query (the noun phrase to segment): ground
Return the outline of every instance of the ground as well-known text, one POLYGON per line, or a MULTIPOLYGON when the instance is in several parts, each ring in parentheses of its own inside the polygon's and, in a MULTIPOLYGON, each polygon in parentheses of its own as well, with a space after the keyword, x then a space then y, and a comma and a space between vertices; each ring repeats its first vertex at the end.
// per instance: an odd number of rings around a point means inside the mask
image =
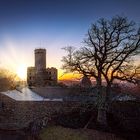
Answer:
POLYGON ((123 139, 118 137, 114 134, 103 132, 95 130, 87 129, 76 129, 66 128, 59 126, 52 126, 47 128, 46 128, 41 131, 40 136, 42 140, 123 140, 123 139))
MULTIPOLYGON (((63 102, 55 102, 49 101, 51 102, 33 101, 18 101, 14 100, 3 94, 0 94, 1 102, 4 103, 4 106, 1 105, 0 125, 2 129, 7 127, 9 131, 10 129, 10 134, 3 134, 3 131, 0 135, 0 140, 1 140, 1 135, 7 139, 5 140, 18 140, 17 136, 24 138, 21 134, 17 135, 17 132, 11 132, 11 128, 18 128, 28 130, 29 124, 31 122, 36 122, 37 119, 38 124, 42 124, 45 117, 48 119, 47 124, 47 128, 42 130, 40 134, 43 140, 64 140, 100 140, 104 139, 109 140, 121 140, 122 137, 128 140, 140 140, 140 135, 139 137, 140 129, 140 99, 134 100, 128 100, 123 101, 117 100, 113 100, 107 115, 109 124, 109 129, 107 129, 108 133, 102 132, 100 127, 96 126, 97 109, 94 105, 93 101, 85 101, 86 98, 89 99, 88 96, 91 98, 93 96, 90 91, 85 90, 76 88, 65 88, 53 87, 55 88, 49 87, 44 87, 42 88, 33 88, 33 92, 35 90, 43 98, 51 98, 49 99, 58 98, 67 97, 63 102), (82 129, 88 121, 91 116, 95 116, 91 122, 88 128, 91 129, 82 129), (77 98, 78 100, 71 100, 75 97, 83 97, 81 98, 77 98), (81 99, 85 99, 83 103, 81 99), (121 138, 116 137, 121 135, 121 138), (66 101, 66 99, 68 100, 68 96, 70 100, 66 101), (54 127, 48 127, 51 125, 54 127)), ((30 132, 31 131, 27 131, 22 135, 24 135, 30 138, 30 132), (27 136, 26 132, 28 132, 29 134, 27 136)), ((19 92, 20 95, 26 95, 24 94, 19 92)), ((27 140, 26 138, 23 140, 27 140)), ((27 139, 31 140, 33 139, 27 139)))

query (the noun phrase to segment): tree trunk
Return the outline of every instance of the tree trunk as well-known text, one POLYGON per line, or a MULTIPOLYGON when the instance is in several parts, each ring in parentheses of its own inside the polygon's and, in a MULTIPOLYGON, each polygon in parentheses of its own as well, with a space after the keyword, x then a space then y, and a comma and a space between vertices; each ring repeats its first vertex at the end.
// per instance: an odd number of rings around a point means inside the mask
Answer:
POLYGON ((107 112, 109 105, 110 99, 109 98, 111 90, 111 84, 108 84, 105 91, 103 88, 101 91, 101 100, 100 98, 101 101, 100 106, 98 108, 97 122, 102 126, 108 127, 106 126, 108 126, 107 119, 107 112))
POLYGON ((107 120, 107 111, 109 107, 110 99, 111 85, 112 84, 108 83, 106 89, 104 93, 104 91, 100 94, 102 94, 102 103, 100 107, 98 109, 97 121, 101 126, 104 125, 102 126, 107 126, 108 125, 107 120))
MULTIPOLYGON (((99 76, 96 78, 96 81, 97 93, 100 97, 101 94, 102 86, 101 73, 98 73, 99 76)), ((86 129, 92 121, 94 117, 93 115, 92 115, 84 127, 84 129, 86 129)))
POLYGON ((100 88, 102 85, 101 73, 98 73, 98 77, 96 79, 97 84, 96 82, 97 85, 97 88, 100 92, 101 89, 100 88))
POLYGON ((102 126, 107 126, 107 122, 106 109, 100 108, 98 109, 97 122, 102 126))
POLYGON ((108 104, 110 101, 111 88, 111 83, 108 83, 107 87, 106 88, 106 103, 108 104))

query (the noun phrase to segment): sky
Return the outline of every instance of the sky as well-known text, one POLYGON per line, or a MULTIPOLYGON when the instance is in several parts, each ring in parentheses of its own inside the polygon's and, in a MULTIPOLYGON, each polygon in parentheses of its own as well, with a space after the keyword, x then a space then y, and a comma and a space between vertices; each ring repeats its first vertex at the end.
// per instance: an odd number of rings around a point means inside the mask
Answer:
POLYGON ((25 78, 26 74, 26 68, 29 66, 34 66, 34 48, 46 48, 47 52, 47 67, 54 67, 58 68, 59 72, 58 78, 60 78, 62 73, 61 66, 62 65, 61 60, 65 53, 61 48, 70 45, 77 47, 80 47, 85 36, 91 24, 95 22, 100 18, 104 18, 111 19, 113 16, 118 15, 127 16, 130 20, 134 20, 140 26, 140 7, 139 9, 140 1, 138 0, 0 0, 0 67, 7 68, 19 74, 23 73, 20 78, 25 78))

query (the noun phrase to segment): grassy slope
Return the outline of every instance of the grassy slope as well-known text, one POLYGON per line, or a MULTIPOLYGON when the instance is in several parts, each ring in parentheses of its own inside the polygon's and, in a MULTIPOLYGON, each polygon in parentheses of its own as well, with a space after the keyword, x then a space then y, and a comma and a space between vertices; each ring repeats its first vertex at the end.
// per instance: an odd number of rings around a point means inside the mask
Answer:
POLYGON ((91 130, 87 129, 86 130, 82 129, 74 129, 66 128, 59 126, 53 126, 46 128, 42 130, 40 136, 42 140, 124 140, 120 138, 118 138, 113 134, 109 133, 101 132, 95 130, 91 130))

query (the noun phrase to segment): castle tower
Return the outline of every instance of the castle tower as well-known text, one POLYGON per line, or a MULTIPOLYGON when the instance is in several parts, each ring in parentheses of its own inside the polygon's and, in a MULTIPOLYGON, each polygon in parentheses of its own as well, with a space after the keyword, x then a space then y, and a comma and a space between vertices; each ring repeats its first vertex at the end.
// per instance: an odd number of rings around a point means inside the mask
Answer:
POLYGON ((27 72, 27 82, 29 86, 41 86, 52 85, 56 85, 57 83, 57 69, 53 67, 51 68, 46 68, 46 49, 38 48, 40 49, 36 49, 34 50, 35 58, 35 67, 28 67, 27 72))
POLYGON ((41 49, 35 49, 34 54, 35 52, 35 64, 36 72, 38 73, 45 70, 46 68, 46 49, 39 48, 41 49))

